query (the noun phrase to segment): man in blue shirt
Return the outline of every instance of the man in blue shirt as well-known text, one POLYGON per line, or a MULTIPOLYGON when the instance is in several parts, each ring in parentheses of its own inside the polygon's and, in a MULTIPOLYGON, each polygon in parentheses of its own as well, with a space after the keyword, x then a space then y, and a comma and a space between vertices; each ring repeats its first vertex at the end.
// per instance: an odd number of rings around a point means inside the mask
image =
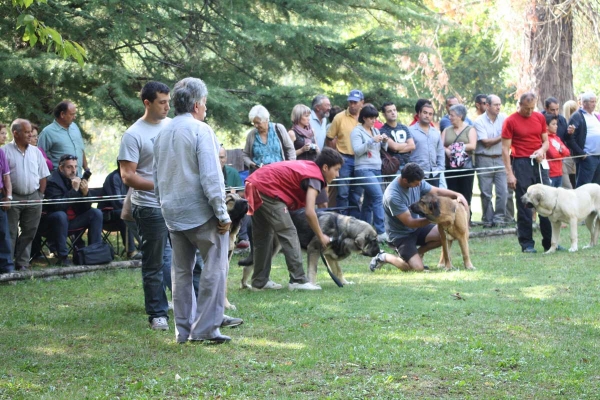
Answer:
POLYGON ((82 170, 88 170, 88 165, 84 150, 84 143, 80 129, 74 121, 76 117, 77 109, 75 105, 68 100, 63 100, 54 108, 54 115, 55 119, 52 124, 45 127, 40 134, 38 143, 38 147, 42 148, 54 165, 54 170, 58 169, 59 160, 63 155, 68 154, 76 156, 82 163, 78 166, 77 175, 82 177, 82 170))
POLYGON ((411 212, 410 205, 420 200, 420 198, 430 192, 437 195, 459 200, 468 210, 468 204, 464 196, 456 192, 435 187, 424 181, 424 173, 420 166, 414 163, 407 163, 403 169, 401 175, 388 186, 384 194, 383 202, 385 217, 385 227, 389 238, 400 257, 383 252, 373 258, 370 264, 371 272, 386 262, 391 264, 404 271, 422 271, 426 269, 423 263, 423 254, 442 245, 437 225, 411 212))

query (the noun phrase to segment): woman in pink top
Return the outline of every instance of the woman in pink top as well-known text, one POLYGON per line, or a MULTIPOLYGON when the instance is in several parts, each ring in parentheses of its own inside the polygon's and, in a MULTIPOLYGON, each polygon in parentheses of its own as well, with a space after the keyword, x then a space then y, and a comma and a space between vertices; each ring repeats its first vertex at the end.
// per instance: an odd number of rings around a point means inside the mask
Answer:
MULTIPOLYGON (((32 124, 32 134, 30 144, 37 147, 38 142, 38 138, 39 126, 34 124, 32 124)), ((52 172, 54 168, 52 162, 47 156, 43 149, 38 147, 38 148, 42 154, 46 161, 49 171, 52 172)))

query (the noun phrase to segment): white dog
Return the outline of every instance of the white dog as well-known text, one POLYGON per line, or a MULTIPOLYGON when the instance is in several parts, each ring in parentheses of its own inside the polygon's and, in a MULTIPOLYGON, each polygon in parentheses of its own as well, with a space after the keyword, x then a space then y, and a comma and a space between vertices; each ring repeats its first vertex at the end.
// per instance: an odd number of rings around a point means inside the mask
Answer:
POLYGON ((578 250, 578 222, 585 220, 586 225, 591 235, 590 244, 584 248, 596 246, 600 230, 600 185, 591 183, 572 190, 560 188, 554 188, 546 185, 536 184, 529 187, 526 194, 521 199, 527 208, 535 208, 539 215, 546 217, 551 221, 552 231, 551 248, 545 253, 553 253, 557 248, 560 235, 561 222, 569 224, 571 244, 569 251, 574 252, 578 250))

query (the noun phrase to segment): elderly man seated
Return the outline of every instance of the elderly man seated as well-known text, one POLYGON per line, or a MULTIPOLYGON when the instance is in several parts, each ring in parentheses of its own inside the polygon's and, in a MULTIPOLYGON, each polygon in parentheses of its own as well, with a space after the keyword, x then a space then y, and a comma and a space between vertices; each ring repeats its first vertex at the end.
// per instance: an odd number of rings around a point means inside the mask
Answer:
MULTIPOLYGON (((55 240, 56 251, 60 264, 65 265, 73 264, 67 259, 68 253, 66 242, 68 231, 88 228, 88 245, 101 242, 101 237, 103 217, 101 211, 91 207, 91 202, 63 202, 56 204, 49 204, 44 206, 44 210, 47 214, 46 221, 48 228, 47 236, 55 240)), ((47 182, 45 196, 46 200, 75 199, 89 197, 88 181, 77 176, 78 160, 76 156, 70 155, 62 155, 59 160, 58 169, 54 170, 47 182)))

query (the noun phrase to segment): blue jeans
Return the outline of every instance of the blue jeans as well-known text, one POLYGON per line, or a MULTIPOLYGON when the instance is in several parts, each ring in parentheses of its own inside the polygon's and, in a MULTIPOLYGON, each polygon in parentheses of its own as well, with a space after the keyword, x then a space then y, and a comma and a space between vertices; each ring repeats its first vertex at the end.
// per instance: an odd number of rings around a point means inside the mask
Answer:
POLYGON ((12 254, 12 249, 11 238, 9 229, 7 212, 0 209, 0 274, 5 273, 9 273, 14 271, 14 266, 12 254))
POLYGON ((161 317, 168 318, 168 302, 165 289, 170 284, 171 276, 170 269, 171 255, 168 237, 168 230, 160 208, 148 207, 133 205, 132 208, 134 218, 136 222, 141 239, 142 263, 142 275, 145 304, 145 308, 149 321, 155 318, 161 317), (169 250, 165 251, 168 245, 169 250))
POLYGON ((560 188, 562 185, 562 176, 557 176, 559 177, 551 177, 550 180, 551 186, 555 188, 560 188))
POLYGON ((356 180, 341 180, 344 178, 355 177, 354 164, 354 156, 349 156, 342 154, 344 162, 339 172, 339 177, 337 190, 336 207, 355 207, 350 210, 341 210, 341 213, 358 218, 360 217, 360 198, 362 194, 362 187, 351 184, 357 183, 356 180))
POLYGON ((56 211, 47 215, 46 219, 49 233, 48 236, 53 239, 56 246, 56 252, 59 257, 65 257, 69 254, 66 243, 68 231, 83 228, 87 228, 88 241, 88 245, 100 243, 102 239, 102 234, 103 216, 101 211, 95 208, 91 208, 69 221, 66 212, 62 211, 56 211))
POLYGON ((584 159, 580 159, 578 163, 577 171, 577 175, 576 186, 579 187, 585 184, 590 183, 595 183, 600 184, 600 156, 593 156, 589 155, 584 159))
POLYGON ((361 186, 364 191, 364 196, 361 214, 364 221, 374 226, 374 227, 378 234, 385 233, 383 203, 383 194, 381 184, 381 178, 376 177, 381 175, 381 170, 367 169, 359 169, 355 171, 355 177, 360 177, 364 178, 356 181, 359 182, 364 186, 361 186))

